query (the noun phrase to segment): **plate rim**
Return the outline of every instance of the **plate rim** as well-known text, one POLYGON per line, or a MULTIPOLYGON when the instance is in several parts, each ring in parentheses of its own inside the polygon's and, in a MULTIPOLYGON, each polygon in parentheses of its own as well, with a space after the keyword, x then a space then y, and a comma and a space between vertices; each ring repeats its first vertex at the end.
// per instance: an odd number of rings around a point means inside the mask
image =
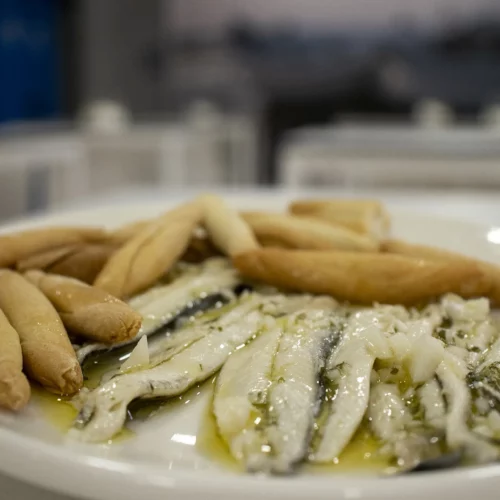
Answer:
MULTIPOLYGON (((252 498, 262 496, 264 490, 267 498, 286 496, 291 499, 302 498, 304 493, 314 493, 315 498, 373 498, 374 490, 378 498, 397 498, 412 488, 417 488, 420 496, 432 491, 436 496, 441 491, 463 493, 467 484, 476 487, 478 480, 493 479, 496 486, 500 486, 500 465, 496 464, 394 477, 385 481, 378 477, 339 473, 331 476, 323 475, 307 475, 290 478, 224 474, 219 475, 210 470, 177 469, 172 472, 158 464, 135 463, 114 458, 97 457, 77 451, 71 448, 45 442, 41 439, 30 437, 0 425, 0 471, 21 481, 56 492, 71 495, 83 495, 91 499, 110 498, 132 499, 146 491, 149 498, 159 499, 168 491, 191 498, 208 493, 220 498, 228 494, 228 488, 240 496, 242 488, 252 498), (76 492, 69 485, 68 480, 60 481, 61 475, 72 478, 73 485, 81 484, 81 489, 76 492), (39 467, 20 467, 28 458, 39 467), (110 490, 108 485, 116 481, 120 483, 119 489, 110 490), (84 487, 89 487, 89 475, 94 480, 86 492, 84 487), (75 471, 80 471, 80 477, 75 476, 75 471)), ((142 214, 162 207, 166 210, 174 203, 182 201, 184 197, 174 199, 129 204, 121 203, 116 205, 63 211, 26 217, 0 225, 0 234, 15 229, 25 229, 46 224, 53 224, 75 218, 75 225, 85 225, 82 219, 105 213, 103 225, 108 226, 105 218, 124 210, 132 215, 127 220, 134 220, 134 208, 140 206, 142 214)), ((480 231, 485 234, 496 226, 479 222, 403 209, 397 211, 399 216, 407 216, 436 221, 457 223, 471 230, 480 231)))

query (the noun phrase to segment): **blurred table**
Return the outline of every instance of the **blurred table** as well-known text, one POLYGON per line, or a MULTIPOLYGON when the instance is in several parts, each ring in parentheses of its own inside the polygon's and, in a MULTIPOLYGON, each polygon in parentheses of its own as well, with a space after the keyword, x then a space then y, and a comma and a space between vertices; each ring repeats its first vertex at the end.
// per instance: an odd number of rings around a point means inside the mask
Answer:
POLYGON ((49 210, 96 193, 104 193, 119 186, 123 189, 139 184, 143 186, 161 186, 165 189, 172 186, 233 184, 255 182, 255 165, 256 161, 255 133, 251 121, 242 115, 227 115, 202 107, 194 109, 182 117, 142 123, 128 123, 114 130, 88 129, 75 123, 57 122, 0 127, 0 213, 0 217, 20 216, 38 210, 49 210))
POLYGON ((398 188, 424 188, 483 189, 500 188, 500 130, 495 127, 483 127, 476 125, 460 125, 443 127, 417 126, 411 123, 386 124, 382 122, 370 124, 341 124, 333 126, 301 128, 290 133, 281 145, 279 160, 280 181, 288 187, 334 185, 379 188, 387 187, 398 188))
POLYGON ((391 210, 403 210, 420 212, 467 220, 474 222, 500 226, 500 196, 496 190, 435 190, 413 189, 382 189, 330 188, 307 189, 293 188, 264 188, 257 190, 251 187, 233 188, 217 188, 210 186, 204 188, 185 188, 175 191, 162 188, 140 188, 112 191, 103 196, 96 196, 67 205, 68 209, 84 210, 88 208, 119 206, 121 204, 161 203, 163 199, 166 205, 183 201, 207 191, 219 194, 235 205, 239 203, 250 204, 263 200, 270 200, 274 203, 284 205, 293 198, 310 197, 376 198, 384 202, 391 210))
MULTIPOLYGON (((250 204, 254 201, 264 200, 283 205, 292 198, 305 197, 335 197, 376 198, 384 201, 391 210, 407 210, 461 219, 500 227, 500 196, 494 192, 470 191, 439 191, 397 190, 337 190, 333 189, 323 190, 258 189, 209 189, 221 195, 232 203, 250 204)), ((125 203, 129 206, 136 204, 160 203, 164 201, 166 206, 183 201, 200 193, 201 189, 187 189, 180 191, 168 191, 160 189, 138 189, 117 191, 100 197, 95 197, 68 205, 67 209, 80 210, 117 207, 125 203)), ((69 497, 43 491, 8 478, 0 474, 0 491, 9 491, 9 500, 76 500, 69 497)))

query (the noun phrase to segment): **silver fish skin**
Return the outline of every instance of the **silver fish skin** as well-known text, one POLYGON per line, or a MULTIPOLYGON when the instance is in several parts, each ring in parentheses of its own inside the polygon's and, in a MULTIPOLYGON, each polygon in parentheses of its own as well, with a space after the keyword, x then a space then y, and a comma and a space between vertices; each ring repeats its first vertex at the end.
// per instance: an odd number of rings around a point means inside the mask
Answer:
POLYGON ((415 419, 402 397, 397 386, 393 384, 377 384, 371 389, 369 406, 367 414, 370 427, 374 435, 380 440, 382 445, 380 451, 395 459, 400 470, 410 470, 429 460, 434 460, 442 455, 440 447, 436 437, 444 437, 444 429, 437 430, 429 427, 422 421, 415 419))
POLYGON ((282 322, 277 322, 274 326, 261 333, 258 338, 243 348, 238 350, 232 354, 224 365, 217 379, 213 398, 212 409, 219 434, 225 442, 230 452, 235 459, 250 469, 257 469, 261 463, 266 460, 265 450, 269 449, 264 430, 264 425, 266 418, 273 364, 283 332, 282 322))
POLYGON ((268 322, 275 320, 258 310, 261 303, 257 297, 251 297, 242 304, 240 310, 241 318, 222 329, 215 328, 206 335, 181 349, 173 356, 151 368, 120 375, 91 392, 85 397, 83 406, 72 430, 69 434, 70 438, 90 442, 101 442, 109 439, 122 429, 126 419, 128 406, 132 401, 140 398, 171 397, 181 394, 194 385, 205 380, 218 371, 233 351, 250 340, 261 331, 268 322))
POLYGON ((464 361, 453 354, 452 348, 447 348, 444 359, 436 371, 437 377, 442 385, 447 406, 445 426, 447 443, 451 450, 458 450, 463 449, 465 454, 477 463, 484 463, 500 458, 500 449, 492 445, 469 429, 468 422, 471 412, 471 394, 466 380, 468 372, 467 366, 464 361))
POLYGON ((325 368, 327 358, 334 344, 338 341, 342 320, 327 310, 307 310, 289 317, 276 355, 272 372, 273 384, 269 392, 269 403, 268 417, 271 423, 265 430, 271 451, 267 466, 258 465, 258 470, 268 470, 273 473, 285 474, 291 472, 296 464, 302 461, 307 455, 315 421, 319 411, 323 390, 320 377, 325 368))
POLYGON ((338 348, 332 353, 328 362, 328 372, 331 383, 337 387, 336 394, 329 403, 328 416, 325 424, 319 430, 319 443, 315 448, 309 458, 312 462, 326 463, 336 460, 358 428, 367 410, 369 401, 371 373, 376 357, 389 358, 392 354, 385 331, 387 327, 385 319, 388 308, 378 310, 361 310, 351 315, 348 320, 338 348))
POLYGON ((278 473, 287 473, 306 456, 314 422, 318 411, 321 393, 320 374, 324 368, 327 356, 338 333, 337 317, 329 310, 336 305, 332 302, 322 304, 329 307, 325 310, 314 309, 319 303, 310 302, 304 310, 280 319, 275 327, 263 334, 254 342, 232 355, 221 371, 217 382, 213 405, 213 409, 220 434, 228 445, 233 456, 251 472, 278 473))
MULTIPOLYGON (((129 303, 136 311, 140 313, 143 319, 140 330, 133 339, 111 346, 98 343, 85 344, 76 348, 76 352, 79 362, 83 363, 90 354, 101 351, 107 351, 135 343, 143 336, 149 336, 170 323, 185 310, 196 307, 197 303, 205 300, 211 296, 219 295, 226 296, 229 301, 233 296, 232 290, 241 282, 235 270, 228 267, 227 262, 222 259, 214 259, 195 271, 191 270, 177 278, 173 282, 166 285, 156 287, 130 300, 129 303)), ((214 306, 208 303, 209 308, 214 306)))

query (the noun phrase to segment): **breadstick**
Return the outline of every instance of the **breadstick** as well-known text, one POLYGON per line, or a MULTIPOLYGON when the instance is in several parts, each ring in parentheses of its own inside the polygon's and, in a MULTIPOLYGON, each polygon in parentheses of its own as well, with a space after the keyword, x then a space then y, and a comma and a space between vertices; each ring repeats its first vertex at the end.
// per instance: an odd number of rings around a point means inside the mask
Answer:
POLYGON ((110 232, 109 237, 109 241, 114 244, 118 244, 120 245, 124 244, 128 241, 146 228, 150 224, 155 222, 155 219, 144 219, 146 220, 135 221, 118 228, 110 232))
POLYGON ((382 250, 389 253, 403 255, 431 260, 435 260, 447 262, 458 261, 473 263, 491 280, 492 284, 491 289, 486 294, 495 305, 500 305, 500 267, 488 262, 484 262, 449 251, 424 245, 414 244, 398 240, 386 240, 382 246, 382 250))
POLYGON ((215 256, 220 255, 220 251, 215 246, 207 235, 200 235, 194 234, 184 254, 182 255, 181 260, 192 263, 198 263, 215 256))
POLYGON ((51 273, 71 277, 89 284, 93 283, 96 278, 112 255, 117 251, 117 247, 109 244, 88 244, 79 247, 73 252, 51 265, 44 269, 51 273))
POLYGON ((337 226, 311 218, 285 214, 258 212, 242 212, 242 216, 252 229, 259 241, 272 241, 286 248, 321 250, 340 250, 377 251, 380 245, 372 239, 341 226, 337 226))
POLYGON ((23 366, 21 346, 18 334, 10 324, 1 310, 0 313, 0 407, 6 408, 12 410, 19 410, 26 405, 30 397, 30 386, 25 376, 22 371, 23 366))
POLYGON ((97 277, 95 281, 96 286, 119 298, 127 297, 141 291, 155 283, 163 274, 167 272, 185 251, 189 243, 194 229, 201 221, 202 213, 202 206, 198 203, 189 203, 166 213, 136 235, 111 257, 97 277))
POLYGON ((25 277, 39 288, 50 301, 59 314, 67 330, 71 333, 96 342, 111 344, 131 339, 136 335, 141 325, 142 317, 128 305, 104 291, 74 279, 50 274, 46 274, 40 271, 33 270, 26 273, 25 277))
POLYGON ((106 237, 105 231, 99 228, 83 227, 50 227, 52 228, 34 229, 0 236, 0 267, 9 267, 13 265, 18 261, 22 260, 32 255, 56 248, 72 244, 88 242, 103 241, 106 237))
POLYGON ((340 199, 336 200, 302 200, 293 202, 289 206, 289 211, 296 215, 303 215, 313 217, 327 222, 346 227, 361 234, 364 234, 379 241, 387 236, 390 224, 389 216, 380 202, 373 200, 344 200, 340 199))
POLYGON ((9 270, 0 270, 0 306, 10 323, 20 336, 24 367, 30 378, 38 382, 48 390, 57 394, 68 395, 76 393, 82 386, 83 381, 82 372, 73 348, 59 316, 54 308, 40 290, 19 274, 9 270))
POLYGON ((30 269, 45 269, 72 253, 81 246, 77 244, 74 244, 43 251, 32 255, 16 262, 16 270, 23 272, 30 269))
POLYGON ((220 197, 212 195, 205 195, 199 198, 205 209, 204 218, 204 225, 209 235, 215 246, 221 250, 225 255, 232 256, 242 252, 259 248, 259 245, 251 229, 236 211, 227 206, 220 197))
POLYGON ((378 253, 303 251, 266 248, 244 253, 233 258, 234 264, 243 275, 276 286, 309 293, 328 294, 338 299, 367 304, 375 302, 411 305, 436 297, 449 292, 460 294, 473 292, 480 296, 492 285, 475 265, 468 263, 459 264, 419 259, 403 256, 378 253))
MULTIPOLYGON (((199 263, 212 256, 220 255, 220 251, 214 246, 210 239, 202 229, 203 234, 197 233, 195 229, 190 242, 184 254, 182 255, 181 260, 193 263, 199 263)), ((154 219, 148 219, 134 222, 117 229, 111 233, 110 242, 124 244, 139 232, 145 229, 147 225, 153 223, 154 219)))
POLYGON ((44 252, 33 255, 16 263, 16 268, 19 272, 23 272, 33 269, 38 269, 60 275, 72 277, 86 283, 92 283, 107 261, 116 250, 116 246, 109 244, 87 244, 83 245, 70 245, 55 249, 48 250, 44 252))

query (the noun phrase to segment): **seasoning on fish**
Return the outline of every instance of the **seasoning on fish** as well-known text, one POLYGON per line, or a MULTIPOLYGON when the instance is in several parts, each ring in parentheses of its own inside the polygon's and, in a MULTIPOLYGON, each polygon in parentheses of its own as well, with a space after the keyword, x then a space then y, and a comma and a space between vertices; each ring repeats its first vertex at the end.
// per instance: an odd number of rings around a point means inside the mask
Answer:
POLYGON ((181 331, 176 332, 176 336, 181 336, 185 333, 189 340, 176 350, 173 356, 169 355, 156 361, 152 359, 150 368, 122 374, 115 377, 87 395, 83 407, 75 424, 73 435, 82 441, 99 442, 110 438, 121 430, 126 418, 128 405, 134 400, 142 398, 172 397, 181 394, 194 385, 205 380, 219 370, 233 351, 253 338, 272 318, 258 310, 262 303, 259 298, 250 296, 243 299, 235 322, 221 329, 214 325, 212 329, 199 339, 193 339, 193 331, 188 327, 181 331))
POLYGON ((314 309, 319 304, 312 302, 307 308, 281 319, 274 327, 263 333, 251 344, 233 354, 224 366, 218 379, 214 397, 213 409, 219 431, 234 457, 245 465, 247 470, 257 472, 289 473, 307 454, 315 418, 318 412, 322 393, 321 376, 328 355, 339 334, 338 317, 332 314, 336 303, 323 301, 323 309, 314 309))
MULTIPOLYGON (((111 346, 113 348, 121 347, 138 340, 143 336, 155 336, 160 340, 174 329, 176 321, 181 318, 191 316, 202 311, 214 309, 224 302, 230 301, 234 296, 233 291, 241 282, 235 270, 231 268, 227 260, 219 258, 213 258, 200 265, 184 266, 181 274, 167 285, 160 285, 132 298, 128 304, 143 317, 141 327, 133 339, 111 346)), ((108 351, 110 346, 102 343, 92 343, 83 345, 77 348, 77 355, 81 364, 92 353, 108 351)))

